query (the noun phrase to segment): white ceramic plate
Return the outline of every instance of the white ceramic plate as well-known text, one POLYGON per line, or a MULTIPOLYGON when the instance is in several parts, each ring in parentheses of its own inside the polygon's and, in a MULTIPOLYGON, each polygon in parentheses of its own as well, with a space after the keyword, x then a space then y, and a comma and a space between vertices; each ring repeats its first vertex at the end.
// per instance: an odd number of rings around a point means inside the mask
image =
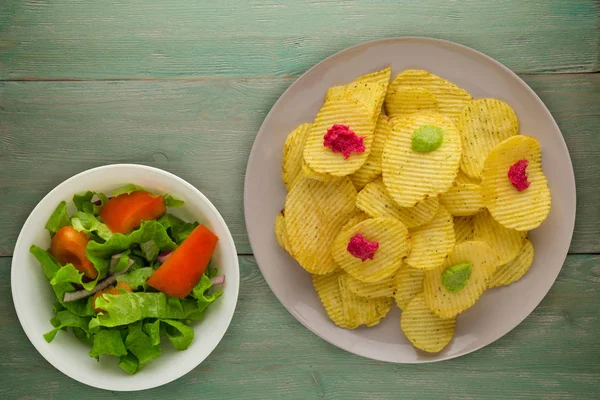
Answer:
POLYGON ((379 40, 352 47, 327 58, 300 77, 278 100, 266 118, 255 140, 247 167, 245 186, 245 217, 251 245, 260 268, 269 286, 288 311, 306 327, 325 340, 347 351, 377 360, 401 363, 424 363, 454 358, 486 346, 509 332, 528 316, 546 295, 556 278, 566 257, 573 231, 575 216, 575 181, 569 153, 560 131, 553 118, 538 96, 516 75, 503 65, 485 55, 467 47, 443 40, 409 37, 379 40), (403 70, 412 68, 428 70, 466 89, 475 97, 495 97, 513 106, 520 121, 521 133, 536 137, 542 144, 543 166, 552 194, 552 208, 548 219, 530 235, 536 251, 534 264, 526 276, 515 284, 486 292, 474 307, 458 317, 454 339, 441 353, 432 355, 417 351, 404 336, 399 327, 400 310, 394 309, 377 327, 348 330, 336 327, 328 318, 311 283, 310 276, 277 244, 273 229, 277 213, 283 208, 286 191, 281 179, 282 150, 286 135, 301 123, 312 121, 322 103, 328 87, 347 83, 363 74, 381 69, 389 65, 393 68, 392 78, 403 70))
POLYGON ((11 269, 11 283, 13 299, 19 320, 30 341, 48 362, 68 376, 90 386, 113 391, 129 391, 153 388, 170 382, 182 376, 197 366, 213 351, 224 335, 233 316, 237 301, 239 288, 239 269, 236 249, 229 230, 219 212, 199 190, 179 177, 160 169, 139 165, 117 164, 92 169, 81 173, 60 184, 41 200, 29 216, 22 229, 16 244, 11 269), (64 199, 70 205, 69 214, 75 211, 71 201, 73 195, 89 190, 107 193, 131 182, 158 193, 169 193, 185 201, 184 207, 168 211, 187 221, 196 220, 210 228, 220 239, 211 264, 227 277, 223 287, 224 295, 207 309, 204 320, 192 323, 196 337, 186 351, 175 351, 170 343, 162 343, 162 355, 133 376, 128 374, 117 367, 118 358, 108 356, 100 357, 100 363, 88 356, 89 346, 81 342, 70 333, 59 332, 52 343, 46 343, 42 335, 51 330, 52 307, 55 297, 39 263, 28 251, 32 244, 45 248, 49 247, 50 238, 44 226, 57 205, 64 199))

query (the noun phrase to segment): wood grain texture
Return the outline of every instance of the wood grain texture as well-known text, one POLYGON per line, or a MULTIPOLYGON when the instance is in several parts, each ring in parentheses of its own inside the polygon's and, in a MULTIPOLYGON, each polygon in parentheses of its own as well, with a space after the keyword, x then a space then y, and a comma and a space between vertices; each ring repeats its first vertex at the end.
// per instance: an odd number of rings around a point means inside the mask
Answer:
MULTIPOLYGON (((155 166, 177 174, 199 188, 213 201, 228 223, 241 254, 251 253, 246 234, 243 215, 243 180, 247 158, 256 133, 272 104, 291 82, 290 78, 264 79, 229 79, 214 78, 186 81, 33 82, 0 82, 0 172, 0 220, 3 224, 0 240, 0 255, 11 255, 20 228, 35 205, 46 193, 63 180, 88 168, 111 163, 137 163, 155 166)), ((600 165, 596 162, 600 157, 600 142, 597 137, 600 112, 600 74, 526 76, 525 79, 547 104, 561 128, 570 150, 577 178, 578 210, 575 234, 571 249, 575 253, 600 252, 600 183, 600 165)))
POLYGON ((208 1, 186 0, 132 0, 125 2, 113 0, 84 1, 74 0, 5 0, 0 3, 0 79, 119 79, 215 76, 297 76, 322 59, 349 46, 375 39, 398 36, 427 36, 452 40, 485 52, 519 73, 546 72, 586 72, 600 70, 600 36, 598 32, 599 3, 594 0, 578 0, 528 1, 522 0, 486 1, 409 0, 337 1, 296 0, 208 1))
POLYGON ((64 376, 41 357, 27 339, 17 320, 10 294, 10 257, 0 258, 0 381, 0 399, 15 399, 111 398, 120 399, 154 398, 167 399, 408 399, 493 399, 596 399, 600 376, 600 348, 597 335, 600 328, 597 306, 600 302, 600 256, 570 255, 556 283, 541 304, 524 322, 503 338, 483 349, 455 360, 425 365, 394 365, 368 360, 342 351, 320 339, 304 328, 281 306, 264 281, 252 257, 240 256, 242 282, 238 306, 230 328, 221 343, 206 361, 187 375, 168 385, 149 391, 130 393, 105 392, 85 386, 64 376))

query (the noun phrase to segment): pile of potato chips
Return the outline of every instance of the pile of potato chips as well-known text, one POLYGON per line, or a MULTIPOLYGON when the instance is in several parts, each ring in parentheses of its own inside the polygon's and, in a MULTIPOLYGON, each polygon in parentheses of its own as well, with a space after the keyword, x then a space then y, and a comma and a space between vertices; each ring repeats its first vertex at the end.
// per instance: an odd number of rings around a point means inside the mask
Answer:
POLYGON ((284 210, 277 216, 275 230, 278 242, 313 278, 314 286, 331 320, 340 327, 351 329, 378 324, 391 309, 393 300, 402 311, 400 328, 416 348, 429 352, 439 352, 452 340, 457 316, 472 306, 486 289, 513 283, 524 275, 532 264, 534 252, 526 232, 541 224, 550 211, 550 193, 541 166, 541 148, 536 138, 520 135, 517 117, 509 104, 492 98, 473 99, 467 91, 427 71, 407 69, 390 82, 391 72, 389 68, 363 76, 344 86, 331 87, 327 92, 324 103, 312 123, 302 124, 289 134, 284 147, 282 177, 288 192, 284 210), (362 139, 365 151, 353 153, 347 158, 324 145, 324 137, 335 124, 346 126, 362 139), (444 132, 441 142, 434 150, 416 151, 413 143, 415 132, 424 126, 444 132), (364 260, 351 254, 348 243, 357 234, 378 245, 371 257, 364 260), (509 168, 526 159, 527 189, 518 191, 508 176, 509 168), (450 268, 466 264, 469 270, 458 290, 444 285, 444 275, 450 268))

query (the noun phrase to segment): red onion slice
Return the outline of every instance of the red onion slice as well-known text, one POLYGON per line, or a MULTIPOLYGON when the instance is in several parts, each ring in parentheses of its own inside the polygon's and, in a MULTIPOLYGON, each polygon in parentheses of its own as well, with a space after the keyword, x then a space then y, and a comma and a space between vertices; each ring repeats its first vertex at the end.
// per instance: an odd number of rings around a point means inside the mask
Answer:
POLYGON ((170 256, 172 253, 172 251, 168 251, 158 255, 157 259, 161 264, 165 262, 170 256))
POLYGON ((220 275, 222 276, 217 276, 211 279, 211 284, 214 285, 220 285, 224 283, 225 281, 225 275, 220 275))
POLYGON ((117 276, 126 273, 129 268, 133 265, 135 261, 130 258, 127 266, 124 271, 116 273, 110 275, 100 282, 91 290, 81 290, 72 292, 68 292, 64 294, 63 298, 63 302, 70 302, 79 300, 87 297, 94 294, 99 291, 104 289, 116 282, 117 276))

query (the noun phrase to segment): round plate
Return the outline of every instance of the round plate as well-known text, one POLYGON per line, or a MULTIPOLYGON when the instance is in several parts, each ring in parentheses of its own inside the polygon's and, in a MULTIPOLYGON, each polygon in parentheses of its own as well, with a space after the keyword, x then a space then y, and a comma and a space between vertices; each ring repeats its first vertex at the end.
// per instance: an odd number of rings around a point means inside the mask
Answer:
POLYGON ((509 69, 491 58, 470 48, 443 40, 410 37, 386 39, 365 43, 345 50, 326 59, 308 71, 286 90, 268 114, 255 140, 247 167, 245 185, 245 216, 250 242, 259 266, 268 284, 279 300, 298 321, 326 341, 355 354, 378 360, 400 363, 420 363, 444 360, 467 354, 491 343, 509 332, 528 316, 546 295, 556 278, 566 257, 573 231, 575 218, 575 181, 569 153, 561 133, 549 111, 531 88, 509 69), (274 232, 275 217, 284 206, 286 191, 281 178, 282 149, 287 135, 299 124, 312 121, 322 103, 328 87, 347 83, 363 74, 381 69, 392 65, 392 77, 406 69, 426 69, 468 90, 474 98, 492 97, 505 101, 513 107, 520 121, 521 133, 535 137, 542 143, 543 169, 547 177, 552 195, 552 208, 546 222, 529 234, 536 251, 533 267, 521 280, 512 285, 487 291, 473 307, 458 317, 454 339, 442 352, 432 355, 416 350, 400 330, 400 310, 394 309, 377 327, 348 330, 339 328, 330 321, 313 288, 310 275, 301 268, 296 261, 278 246, 274 232))

